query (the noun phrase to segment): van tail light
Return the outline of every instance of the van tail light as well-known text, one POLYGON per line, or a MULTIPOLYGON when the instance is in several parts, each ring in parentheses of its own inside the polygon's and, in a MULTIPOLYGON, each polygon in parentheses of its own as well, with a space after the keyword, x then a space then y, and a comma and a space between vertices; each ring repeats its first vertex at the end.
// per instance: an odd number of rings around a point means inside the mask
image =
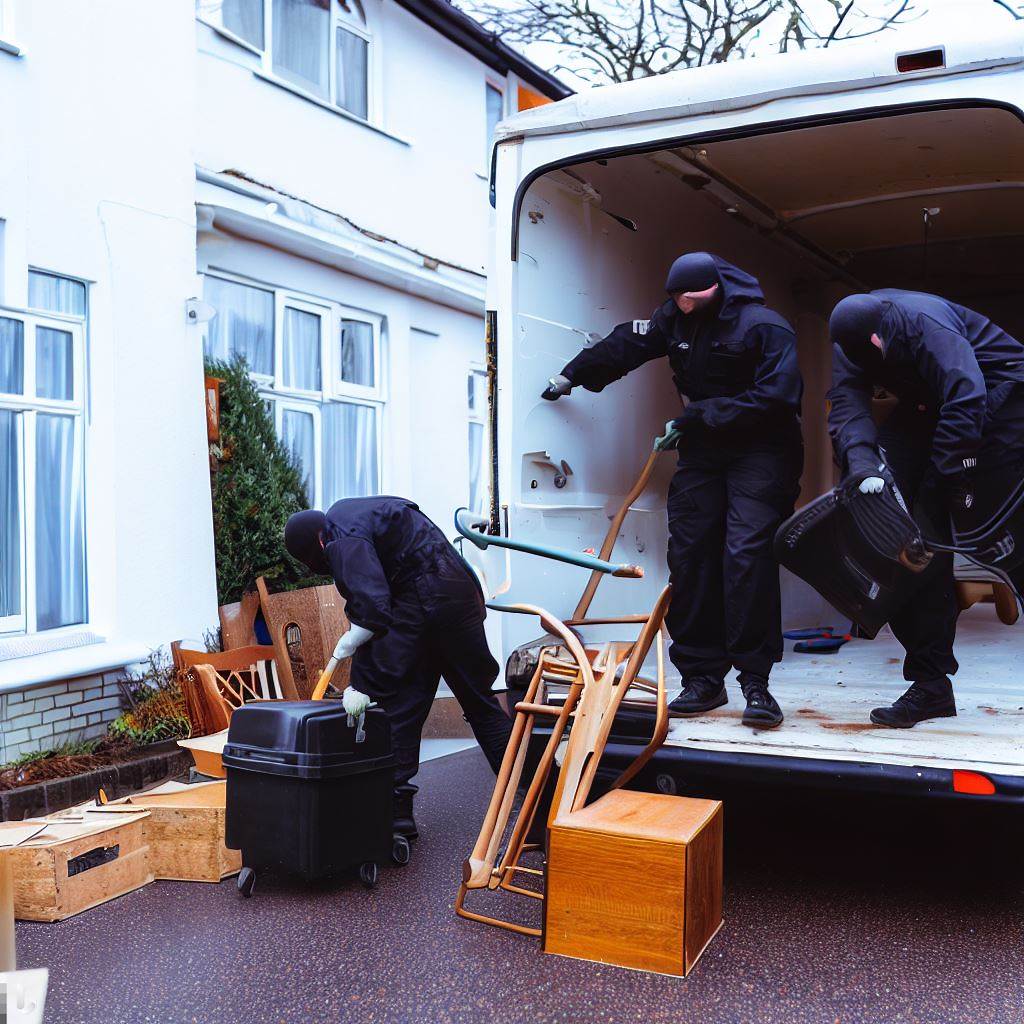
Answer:
POLYGON ((996 788, 991 779, 980 773, 964 770, 953 770, 952 775, 952 789, 957 793, 977 795, 990 795, 996 793, 996 788))
POLYGON ((945 54, 942 48, 931 49, 900 54, 896 55, 896 68, 899 73, 907 73, 945 67, 945 54))

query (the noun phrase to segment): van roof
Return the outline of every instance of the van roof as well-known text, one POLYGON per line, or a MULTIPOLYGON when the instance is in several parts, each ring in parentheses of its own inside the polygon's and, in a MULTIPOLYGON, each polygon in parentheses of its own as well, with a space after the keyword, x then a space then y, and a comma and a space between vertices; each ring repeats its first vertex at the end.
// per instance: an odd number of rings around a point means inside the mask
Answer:
POLYGON ((781 98, 859 90, 904 80, 960 74, 1024 62, 1024 23, 1008 21, 1005 30, 996 34, 990 28, 973 33, 959 27, 940 39, 940 29, 911 26, 833 48, 765 56, 686 69, 634 81, 593 88, 558 102, 520 112, 498 125, 498 140, 521 136, 561 134, 736 110, 781 98), (941 48, 945 50, 945 67, 925 71, 898 74, 895 59, 898 54, 941 48))

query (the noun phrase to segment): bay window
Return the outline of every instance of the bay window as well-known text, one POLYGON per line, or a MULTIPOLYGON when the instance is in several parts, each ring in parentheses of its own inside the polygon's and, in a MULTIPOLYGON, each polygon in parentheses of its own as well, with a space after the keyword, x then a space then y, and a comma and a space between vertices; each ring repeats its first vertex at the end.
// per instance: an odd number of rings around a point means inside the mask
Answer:
POLYGON ((85 286, 79 282, 30 272, 30 301, 37 306, 47 305, 72 314, 67 317, 0 309, 0 633, 35 632, 84 623, 87 616, 84 504, 84 442, 83 403, 85 286))
POLYGON ((197 14, 258 50, 262 50, 264 46, 264 0, 197 0, 196 4, 197 14))
POLYGON ((357 312, 340 305, 211 273, 205 277, 204 298, 218 310, 207 330, 206 354, 223 359, 252 352, 255 328, 258 324, 263 366, 270 373, 257 372, 250 361, 250 371, 272 411, 277 433, 300 466, 311 506, 325 508, 340 498, 372 495, 381 491, 380 426, 384 400, 381 365, 381 318, 373 314, 357 312), (250 292, 268 297, 258 302, 250 292), (259 305, 258 318, 252 311, 259 305))

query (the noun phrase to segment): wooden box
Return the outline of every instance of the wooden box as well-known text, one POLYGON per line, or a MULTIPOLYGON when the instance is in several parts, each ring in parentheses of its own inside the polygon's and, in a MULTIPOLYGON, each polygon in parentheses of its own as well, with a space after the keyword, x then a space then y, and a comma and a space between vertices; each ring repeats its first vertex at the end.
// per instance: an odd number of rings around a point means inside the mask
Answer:
POLYGON ((559 817, 550 828, 544 913, 544 952, 677 976, 687 975, 722 923, 723 815, 721 802, 615 789, 584 809, 559 817))
POLYGON ((6 850, 13 870, 15 917, 21 920, 40 921, 62 920, 154 881, 144 827, 147 812, 135 814, 110 815, 79 812, 83 821, 47 819, 44 829, 32 838, 6 850))
POLYGON ((152 871, 156 878, 216 882, 239 871, 241 867, 241 852, 228 849, 224 846, 226 782, 213 782, 181 787, 162 787, 158 790, 130 797, 129 805, 145 808, 149 813, 145 827, 152 871))

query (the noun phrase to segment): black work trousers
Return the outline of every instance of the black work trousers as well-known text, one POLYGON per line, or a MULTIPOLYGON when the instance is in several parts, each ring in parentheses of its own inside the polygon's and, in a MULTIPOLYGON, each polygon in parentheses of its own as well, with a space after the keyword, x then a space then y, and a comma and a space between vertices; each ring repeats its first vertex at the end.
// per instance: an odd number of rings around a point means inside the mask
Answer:
POLYGON ((721 679, 734 666, 742 677, 768 678, 772 665, 780 660, 783 652, 779 568, 771 549, 776 528, 793 510, 803 463, 803 447, 797 439, 787 445, 756 447, 750 444, 724 444, 710 439, 705 443, 683 443, 668 499, 669 544, 667 557, 673 596, 666 621, 671 638, 670 657, 684 678, 703 676, 721 679))
POLYGON ((397 763, 395 785, 416 792, 409 780, 418 772, 421 733, 442 676, 459 703, 492 769, 498 773, 512 726, 491 689, 500 668, 488 649, 483 624, 486 610, 478 587, 454 552, 441 554, 429 570, 392 588, 393 621, 387 634, 360 647, 353 658, 351 684, 374 699, 388 713, 397 763))
MULTIPOLYGON (((917 579, 916 587, 902 608, 889 621, 893 633, 905 649, 904 676, 907 681, 925 682, 954 674, 959 666, 952 652, 959 612, 954 583, 952 555, 936 552, 929 566, 917 579)), ((904 500, 925 536, 949 544, 951 536, 948 513, 943 496, 937 489, 922 487, 930 464, 935 422, 932 415, 898 407, 879 430, 879 444, 904 500)))

